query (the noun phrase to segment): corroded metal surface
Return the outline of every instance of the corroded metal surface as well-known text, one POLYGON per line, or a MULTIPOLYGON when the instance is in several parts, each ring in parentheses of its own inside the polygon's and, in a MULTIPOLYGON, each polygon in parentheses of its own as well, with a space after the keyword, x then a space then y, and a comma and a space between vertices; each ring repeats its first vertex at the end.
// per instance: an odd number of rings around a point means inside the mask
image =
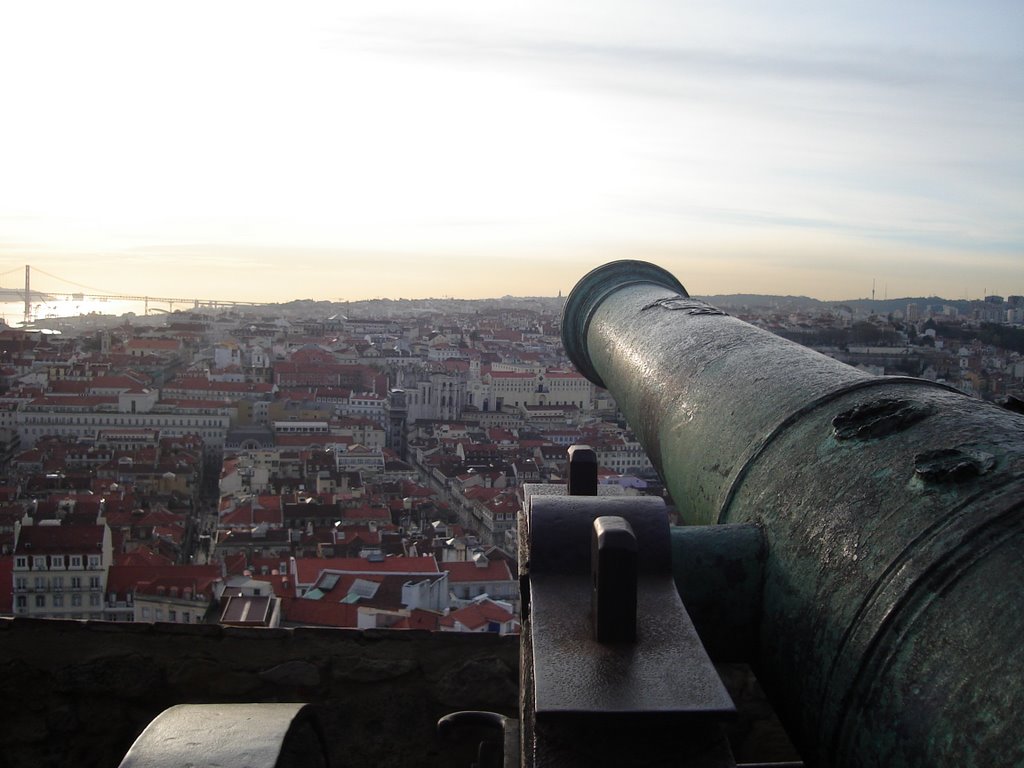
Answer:
POLYGON ((602 287, 598 300, 568 299, 564 333, 585 327, 583 363, 606 384, 667 483, 687 522, 757 523, 765 536, 763 600, 755 663, 760 677, 811 763, 830 766, 1014 765, 1024 763, 1024 744, 1017 725, 1024 706, 1024 610, 1024 417, 925 381, 893 377, 873 377, 727 316, 673 311, 663 306, 681 293, 675 279, 619 262, 584 280, 602 287))
POLYGON ((755 658, 767 549, 762 529, 754 524, 677 526, 671 529, 673 572, 676 587, 706 649, 714 662, 737 662, 755 658))

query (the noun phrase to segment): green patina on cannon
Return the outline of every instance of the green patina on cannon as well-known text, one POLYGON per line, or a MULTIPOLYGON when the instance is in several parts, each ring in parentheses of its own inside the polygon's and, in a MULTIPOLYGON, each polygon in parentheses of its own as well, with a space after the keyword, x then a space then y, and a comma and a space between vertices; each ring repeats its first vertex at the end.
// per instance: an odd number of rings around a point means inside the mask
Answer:
POLYGON ((928 380, 871 376, 738 320, 690 296, 672 275, 648 263, 620 260, 586 274, 569 296, 563 318, 563 342, 573 362, 589 379, 609 390, 667 484, 684 522, 698 526, 755 524, 763 542, 745 548, 760 555, 755 569, 730 556, 735 536, 714 543, 714 527, 696 528, 702 560, 729 566, 703 576, 686 561, 687 531, 673 532, 673 568, 685 602, 712 656, 746 655, 809 764, 826 766, 984 766, 1024 764, 1024 741, 1020 726, 1024 699, 1024 417, 928 380), (733 622, 747 634, 719 631, 730 610, 729 582, 746 583, 757 572, 754 619, 733 622))

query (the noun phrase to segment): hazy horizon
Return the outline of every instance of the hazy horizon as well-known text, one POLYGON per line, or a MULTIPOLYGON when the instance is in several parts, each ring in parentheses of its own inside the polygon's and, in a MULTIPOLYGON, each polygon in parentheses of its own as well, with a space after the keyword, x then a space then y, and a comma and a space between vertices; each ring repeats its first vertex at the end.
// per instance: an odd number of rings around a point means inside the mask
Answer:
POLYGON ((65 285, 33 275, 33 287, 50 292, 84 285, 112 294, 138 294, 155 282, 163 295, 270 302, 282 296, 331 300, 564 294, 594 266, 618 258, 647 259, 668 269, 695 295, 801 295, 832 301, 875 295, 968 296, 1024 294, 1024 8, 1012 2, 802 3, 791 0, 766 6, 752 0, 711 7, 683 2, 534 3, 383 2, 359 8, 318 1, 287 8, 269 3, 134 2, 9 4, 0 11, 0 63, 9 76, 0 87, 9 118, 0 125, 0 286, 19 289, 25 263, 69 282, 65 285))
MULTIPOLYGON (((192 305, 182 302, 170 305, 160 300, 159 293, 150 293, 148 302, 118 298, 72 298, 64 296, 43 300, 33 288, 32 319, 38 321, 54 318, 70 318, 92 314, 117 317, 130 313, 140 316, 165 316, 171 312, 192 310, 192 305)), ((412 297, 380 296, 363 299, 341 300, 317 299, 310 297, 284 297, 266 302, 270 306, 309 301, 329 301, 338 305, 378 302, 400 303, 435 302, 483 302, 555 301, 560 297, 556 295, 530 294, 516 295, 506 294, 471 298, 454 295, 412 297)), ((753 298, 801 301, 818 301, 826 305, 852 304, 872 301, 871 296, 850 296, 840 299, 821 299, 800 294, 766 294, 745 292, 722 294, 690 294, 695 297, 714 301, 724 308, 733 306, 730 300, 753 298)), ((20 325, 23 318, 23 300, 18 289, 0 288, 0 319, 10 325, 20 325)), ((959 304, 966 302, 981 301, 984 297, 947 297, 932 295, 889 296, 879 291, 874 300, 880 304, 938 300, 944 303, 959 304)), ((195 296, 196 299, 218 299, 226 301, 231 297, 195 296)), ((244 312, 247 305, 243 304, 237 308, 244 312)), ((209 307, 201 306, 199 311, 208 311, 209 307)))

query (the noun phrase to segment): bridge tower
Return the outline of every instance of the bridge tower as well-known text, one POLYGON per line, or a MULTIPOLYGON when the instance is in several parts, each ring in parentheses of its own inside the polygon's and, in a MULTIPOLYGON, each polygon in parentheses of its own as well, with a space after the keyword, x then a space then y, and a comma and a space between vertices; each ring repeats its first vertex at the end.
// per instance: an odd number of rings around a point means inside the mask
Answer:
POLYGON ((30 266, 26 264, 25 269, 24 307, 24 324, 27 326, 31 318, 31 306, 30 301, 31 297, 30 288, 30 266))

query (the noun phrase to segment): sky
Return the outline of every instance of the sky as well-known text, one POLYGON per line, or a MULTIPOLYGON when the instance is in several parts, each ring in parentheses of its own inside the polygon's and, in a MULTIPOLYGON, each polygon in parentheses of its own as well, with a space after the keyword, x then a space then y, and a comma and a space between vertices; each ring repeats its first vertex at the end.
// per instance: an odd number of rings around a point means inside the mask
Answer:
POLYGON ((565 294, 590 269, 617 258, 647 259, 672 271, 692 294, 768 293, 835 299, 867 297, 937 295, 955 299, 1024 292, 1024 3, 977 0, 688 2, 684 0, 325 2, 33 2, 0 6, 0 287, 19 287, 26 263, 42 271, 33 287, 81 286, 103 292, 250 300, 464 297, 565 294))

